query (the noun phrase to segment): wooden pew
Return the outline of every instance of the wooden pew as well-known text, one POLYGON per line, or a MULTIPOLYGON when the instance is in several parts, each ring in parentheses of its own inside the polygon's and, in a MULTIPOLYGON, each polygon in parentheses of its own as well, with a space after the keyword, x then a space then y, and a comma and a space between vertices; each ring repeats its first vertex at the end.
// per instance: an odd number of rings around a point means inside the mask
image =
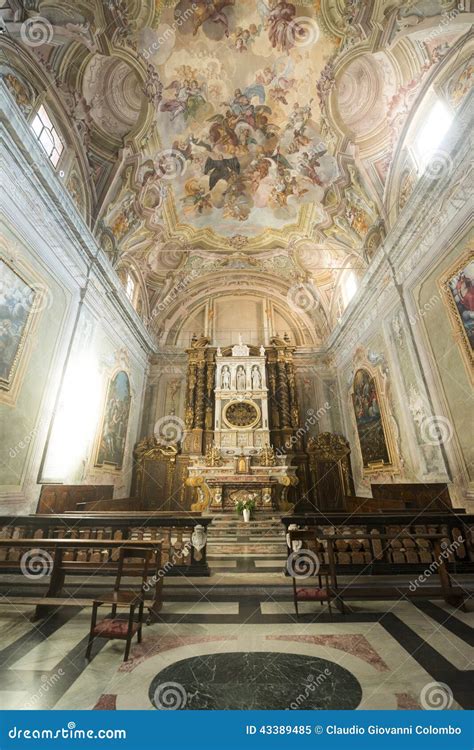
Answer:
MULTIPOLYGON (((429 580, 433 573, 438 573, 440 585, 424 585, 425 581, 417 583, 417 579, 391 586, 371 582, 370 586, 363 586, 352 581, 346 584, 339 585, 337 580, 336 549, 337 542, 348 538, 341 535, 327 535, 316 533, 316 540, 324 544, 327 550, 328 562, 334 597, 343 607, 344 600, 373 600, 398 599, 402 597, 415 598, 425 597, 432 598, 442 597, 448 603, 456 607, 463 605, 466 593, 461 586, 453 585, 445 561, 445 555, 440 543, 446 538, 441 534, 433 534, 427 533, 402 537, 405 544, 408 539, 417 542, 422 538, 433 547, 433 561, 426 569, 429 573, 422 578, 429 580)), ((367 535, 359 538, 370 540, 372 545, 374 541, 382 547, 370 565, 370 573, 373 574, 378 561, 383 559, 383 546, 392 543, 398 536, 391 534, 378 534, 375 539, 373 535, 367 535)))
POLYGON ((452 504, 449 492, 449 486, 445 483, 383 483, 385 484, 372 483, 371 488, 373 499, 385 505, 388 499, 389 501, 397 500, 403 504, 405 508, 409 510, 448 511, 452 508, 452 504))
POLYGON ((441 534, 447 545, 453 548, 446 565, 452 572, 469 574, 474 572, 474 516, 464 513, 444 512, 420 513, 394 511, 383 513, 326 513, 295 514, 281 519, 286 528, 313 529, 326 536, 332 535, 338 537, 334 550, 335 562, 339 571, 349 574, 357 573, 367 569, 367 565, 375 561, 374 574, 409 574, 421 572, 434 561, 434 550, 426 538, 426 534, 441 534), (390 535, 392 539, 385 548, 382 559, 378 559, 374 544, 380 535, 390 535), (463 542, 458 543, 459 536, 463 542))
POLYGON ((127 498, 112 498, 88 500, 83 499, 76 503, 75 508, 67 510, 74 512, 86 513, 95 512, 107 512, 126 511, 133 513, 142 510, 139 499, 135 497, 131 497, 127 498))
MULTIPOLYGON (((210 571, 207 563, 206 533, 207 527, 212 521, 212 517, 203 517, 198 513, 185 513, 174 515, 145 511, 135 514, 126 513, 54 514, 38 514, 20 517, 8 516, 0 516, 0 538, 10 540, 10 544, 0 546, 0 571, 7 572, 19 570, 19 554, 15 547, 16 540, 22 538, 49 539, 62 538, 86 540, 104 540, 159 541, 162 545, 162 563, 167 576, 210 576, 210 571)), ((81 553, 77 551, 67 553, 68 560, 94 561, 94 553, 91 544, 89 552, 86 545, 81 553)), ((117 556, 112 552, 109 557, 112 563, 117 556)))
POLYGON ((406 511, 406 506, 404 501, 400 499, 393 499, 389 498, 379 499, 370 498, 355 496, 345 496, 345 510, 350 513, 373 513, 400 512, 406 511))
MULTIPOLYGON (((23 573, 34 580, 35 576, 39 577, 37 566, 35 570, 35 552, 36 554, 36 565, 43 565, 44 575, 49 575, 49 586, 44 598, 46 603, 37 604, 34 619, 44 617, 59 605, 65 604, 62 600, 57 601, 61 595, 67 572, 101 574, 106 570, 116 572, 117 566, 113 566, 108 562, 103 562, 102 553, 110 553, 113 549, 116 553, 123 548, 137 546, 137 542, 133 540, 49 538, 18 538, 14 540, 15 549, 30 550, 32 554, 30 558, 31 570, 29 571, 28 562, 23 553, 20 564, 23 573), (91 561, 71 560, 67 558, 67 552, 96 549, 99 553, 99 560, 91 561), (53 550, 51 570, 47 554, 49 550, 53 550)), ((154 591, 153 601, 149 609, 149 622, 156 621, 162 605, 162 593, 164 576, 160 575, 161 567, 161 543, 156 541, 146 541, 140 540, 140 547, 152 550, 155 554, 155 560, 154 564, 155 572, 152 583, 154 591)), ((12 539, 1 538, 0 547, 7 547, 12 544, 12 539)), ((8 603, 8 599, 4 599, 2 603, 8 603)), ((69 603, 76 603, 73 598, 69 603)))
POLYGON ((97 503, 112 498, 114 489, 114 485, 74 485, 52 484, 46 484, 42 486, 37 509, 37 513, 62 513, 68 510, 75 510, 78 502, 92 502, 97 503))

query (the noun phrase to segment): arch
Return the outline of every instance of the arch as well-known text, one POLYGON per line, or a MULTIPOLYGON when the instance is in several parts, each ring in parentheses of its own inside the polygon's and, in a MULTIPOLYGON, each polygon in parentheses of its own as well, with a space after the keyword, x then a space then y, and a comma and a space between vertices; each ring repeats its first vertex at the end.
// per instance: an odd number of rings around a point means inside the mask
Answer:
POLYGON ((233 302, 236 315, 235 331, 239 330, 238 310, 243 301, 258 301, 265 317, 261 327, 264 338, 269 341, 270 336, 276 334, 275 318, 286 324, 296 346, 319 346, 326 331, 326 320, 316 300, 312 309, 297 311, 291 304, 290 287, 281 279, 272 278, 272 285, 260 277, 234 272, 233 278, 210 275, 182 287, 178 292, 179 282, 163 296, 152 312, 153 324, 159 344, 176 346, 188 322, 201 316, 200 326, 207 335, 214 333, 216 327, 212 324, 216 311, 216 305, 225 300, 233 302))

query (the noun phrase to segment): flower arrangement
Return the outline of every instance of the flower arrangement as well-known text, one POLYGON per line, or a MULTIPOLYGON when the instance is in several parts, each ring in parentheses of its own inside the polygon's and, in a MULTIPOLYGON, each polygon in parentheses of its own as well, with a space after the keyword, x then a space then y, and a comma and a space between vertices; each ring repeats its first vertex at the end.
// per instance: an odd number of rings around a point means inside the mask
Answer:
POLYGON ((250 498, 246 500, 238 500, 236 504, 236 509, 238 513, 243 513, 244 510, 248 510, 251 514, 255 510, 256 504, 254 498, 250 498))

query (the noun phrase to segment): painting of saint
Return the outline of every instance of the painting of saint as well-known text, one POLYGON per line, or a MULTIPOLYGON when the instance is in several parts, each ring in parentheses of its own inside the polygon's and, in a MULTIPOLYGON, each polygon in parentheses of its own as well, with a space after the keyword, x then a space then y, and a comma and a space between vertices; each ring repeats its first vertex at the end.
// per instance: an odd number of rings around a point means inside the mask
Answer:
POLYGON ((366 369, 360 369, 355 373, 352 396, 358 435, 360 444, 364 468, 370 468, 371 464, 382 464, 390 465, 391 461, 385 435, 380 406, 376 383, 372 375, 366 369))
POLYGON ((35 299, 37 292, 5 262, 1 259, 0 264, 0 389, 10 390, 30 323, 34 310, 35 299))
POLYGON ((131 398, 129 378, 126 372, 120 371, 111 379, 107 395, 105 410, 99 443, 96 465, 101 467, 105 464, 114 465, 118 470, 122 467, 130 408, 131 398))
POLYGON ((295 38, 299 32, 298 24, 296 24, 294 20, 296 12, 296 7, 292 3, 288 3, 281 0, 276 2, 273 0, 270 4, 270 10, 267 19, 267 23, 269 38, 273 48, 283 52, 287 52, 294 46, 295 38))
POLYGON ((466 356, 467 361, 472 363, 474 347, 474 259, 469 260, 468 258, 460 266, 453 275, 449 277, 445 286, 445 291, 448 296, 448 301, 456 326, 461 333, 464 352, 466 356))

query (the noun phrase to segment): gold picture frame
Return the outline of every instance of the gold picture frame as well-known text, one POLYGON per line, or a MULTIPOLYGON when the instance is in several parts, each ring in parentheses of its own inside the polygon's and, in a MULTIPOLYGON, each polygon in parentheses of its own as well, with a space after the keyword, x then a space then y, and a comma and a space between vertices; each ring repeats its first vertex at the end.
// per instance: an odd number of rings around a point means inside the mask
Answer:
MULTIPOLYGON (((350 391, 350 399, 355 430, 359 447, 359 451, 362 461, 363 475, 378 474, 384 472, 394 473, 398 472, 397 453, 392 434, 388 424, 388 417, 384 400, 385 394, 380 384, 378 373, 364 361, 358 364, 354 374, 350 391), (364 443, 362 432, 362 419, 357 417, 356 390, 356 380, 360 372, 366 373, 373 384, 378 412, 372 419, 374 425, 373 429, 377 429, 381 433, 384 443, 384 450, 380 449, 379 454, 372 456, 368 461, 368 451, 364 443)), ((372 428, 370 416, 366 426, 369 430, 372 428)))
POLYGON ((0 278, 5 289, 5 299, 0 316, 0 326, 2 330, 3 337, 7 342, 3 347, 0 358, 0 402, 11 406, 15 405, 25 373, 32 345, 32 334, 36 328, 42 312, 48 305, 47 288, 37 275, 22 263, 11 263, 4 256, 0 254, 0 278), (13 316, 13 309, 9 309, 14 303, 16 298, 16 306, 21 305, 26 311, 23 310, 24 320, 18 320, 18 310, 13 316), (8 352, 8 336, 19 339, 9 354, 8 352))
POLYGON ((119 367, 109 378, 99 430, 96 442, 94 466, 99 469, 122 471, 128 435, 128 431, 132 397, 131 387, 129 374, 123 369, 119 367), (122 390, 126 383, 127 393, 125 397, 122 390), (122 383, 118 383, 119 376, 125 376, 126 380, 121 378, 122 383))
MULTIPOLYGON (((474 382, 474 351, 472 343, 469 337, 469 321, 472 320, 472 328, 474 332, 474 319, 469 316, 463 320, 463 294, 468 292, 471 287, 465 284, 465 279, 474 277, 474 251, 472 247, 462 254, 443 274, 438 281, 441 297, 447 310, 449 319, 454 333, 454 337, 458 344, 464 364, 471 382, 474 382)), ((466 306, 465 313, 473 313, 466 306)))

